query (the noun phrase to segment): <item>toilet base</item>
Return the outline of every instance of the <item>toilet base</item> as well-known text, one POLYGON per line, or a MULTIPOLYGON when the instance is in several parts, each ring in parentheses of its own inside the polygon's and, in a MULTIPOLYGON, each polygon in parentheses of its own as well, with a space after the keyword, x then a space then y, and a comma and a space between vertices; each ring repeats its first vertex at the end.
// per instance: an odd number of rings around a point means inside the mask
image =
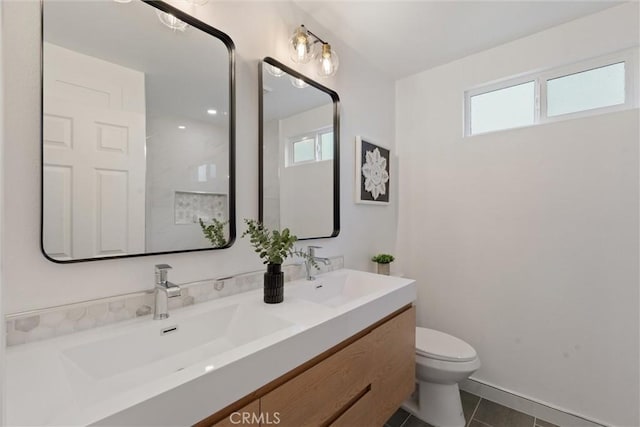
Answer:
POLYGON ((418 381, 416 393, 408 400, 403 403, 402 407, 418 418, 436 427, 465 427, 466 424, 462 408, 459 389, 457 383, 451 384, 441 384, 418 381))

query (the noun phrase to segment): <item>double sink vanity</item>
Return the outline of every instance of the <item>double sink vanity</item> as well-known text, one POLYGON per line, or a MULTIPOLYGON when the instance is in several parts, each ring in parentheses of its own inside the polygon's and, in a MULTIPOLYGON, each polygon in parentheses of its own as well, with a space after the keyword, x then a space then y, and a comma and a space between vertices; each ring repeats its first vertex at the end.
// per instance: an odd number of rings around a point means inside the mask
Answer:
POLYGON ((150 315, 112 325, 38 342, 11 347, 7 350, 7 425, 234 425, 231 415, 254 414, 251 425, 277 424, 284 426, 319 425, 382 425, 412 391, 414 383, 414 342, 415 310, 411 305, 417 294, 412 280, 343 269, 319 275, 315 281, 299 280, 285 284, 285 302, 268 306, 262 302, 262 290, 256 290, 172 311, 167 319, 154 321, 150 315))

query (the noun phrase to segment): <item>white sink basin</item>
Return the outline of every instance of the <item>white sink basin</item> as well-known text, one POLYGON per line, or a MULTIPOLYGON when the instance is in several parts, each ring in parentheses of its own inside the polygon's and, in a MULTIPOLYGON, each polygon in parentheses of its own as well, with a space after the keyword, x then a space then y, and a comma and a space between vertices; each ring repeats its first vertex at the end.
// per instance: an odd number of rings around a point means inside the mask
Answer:
POLYGON ((111 382, 123 385, 123 378, 114 379, 124 373, 126 383, 136 383, 166 375, 185 368, 195 363, 224 353, 289 327, 294 324, 264 312, 242 304, 235 304, 202 313, 189 316, 178 316, 161 321, 149 321, 143 325, 127 332, 63 350, 62 354, 71 364, 67 363, 68 369, 78 368, 83 375, 75 375, 82 382, 90 381, 111 382))
POLYGON ((312 281, 301 281, 285 291, 285 296, 296 298, 330 307, 336 308, 357 301, 366 297, 373 297, 376 293, 385 292, 399 279, 393 277, 377 275, 358 271, 349 270, 326 274, 322 275, 312 281))

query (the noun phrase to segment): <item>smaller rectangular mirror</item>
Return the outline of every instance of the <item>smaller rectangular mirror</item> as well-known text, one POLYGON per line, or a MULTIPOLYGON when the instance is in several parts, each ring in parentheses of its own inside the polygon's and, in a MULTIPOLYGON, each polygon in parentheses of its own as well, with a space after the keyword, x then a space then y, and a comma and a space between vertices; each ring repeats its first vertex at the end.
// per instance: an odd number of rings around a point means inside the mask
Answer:
POLYGON ((288 228, 300 239, 337 237, 340 227, 339 202, 339 97, 335 92, 267 56, 260 64, 260 128, 259 219, 267 228, 278 229, 288 228))

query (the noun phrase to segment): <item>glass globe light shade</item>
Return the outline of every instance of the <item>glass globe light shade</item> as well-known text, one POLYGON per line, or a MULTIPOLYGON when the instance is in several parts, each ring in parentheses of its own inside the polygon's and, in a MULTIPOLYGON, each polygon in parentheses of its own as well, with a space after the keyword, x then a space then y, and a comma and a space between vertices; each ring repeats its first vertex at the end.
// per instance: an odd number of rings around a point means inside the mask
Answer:
POLYGON ((180 20, 173 15, 168 13, 163 12, 159 10, 156 12, 159 19, 164 25, 174 30, 180 31, 184 32, 189 25, 180 20))
POLYGON ((319 76, 324 78, 334 76, 339 66, 339 58, 335 50, 333 50, 329 44, 326 43, 322 45, 322 51, 318 56, 316 60, 318 67, 317 72, 319 76))
POLYGON ((308 85, 304 80, 297 78, 293 76, 290 76, 290 80, 292 85, 297 88, 301 89, 307 87, 308 85))
POLYGON ((290 58, 296 63, 306 64, 314 57, 314 42, 303 25, 301 25, 295 29, 295 30, 289 41, 290 58))
POLYGON ((273 65, 269 64, 264 64, 266 65, 266 69, 268 73, 275 77, 280 77, 284 75, 285 74, 284 71, 277 67, 273 65))

